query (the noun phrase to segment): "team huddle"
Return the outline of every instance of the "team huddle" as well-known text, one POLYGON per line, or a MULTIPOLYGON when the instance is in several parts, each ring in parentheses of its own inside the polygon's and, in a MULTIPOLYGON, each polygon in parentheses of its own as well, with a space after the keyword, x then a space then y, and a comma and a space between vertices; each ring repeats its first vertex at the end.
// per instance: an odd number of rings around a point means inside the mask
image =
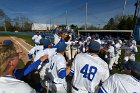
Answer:
POLYGON ((33 62, 21 69, 16 69, 21 52, 22 52, 18 45, 10 40, 4 40, 0 46, 0 93, 58 93, 140 93, 140 62, 136 62, 135 55, 138 54, 138 51, 135 40, 131 38, 128 40, 122 40, 118 37, 114 39, 110 36, 105 36, 100 39, 98 34, 96 34, 91 36, 83 37, 82 36, 78 39, 74 39, 72 40, 70 35, 65 33, 64 30, 54 34, 54 39, 53 41, 49 38, 37 32, 32 38, 35 45, 28 53, 29 60, 33 62), (33 72, 35 70, 37 70, 40 76, 40 86, 34 89, 24 82, 19 79, 26 76, 33 72), (116 74, 110 75, 110 72, 113 70, 114 66, 120 64, 121 66, 122 74, 116 74), (121 63, 120 60, 121 53, 123 48, 125 52, 121 63), (71 77, 73 81, 68 82, 66 79, 67 77, 71 77), (42 91, 42 89, 46 89, 48 91, 42 91))

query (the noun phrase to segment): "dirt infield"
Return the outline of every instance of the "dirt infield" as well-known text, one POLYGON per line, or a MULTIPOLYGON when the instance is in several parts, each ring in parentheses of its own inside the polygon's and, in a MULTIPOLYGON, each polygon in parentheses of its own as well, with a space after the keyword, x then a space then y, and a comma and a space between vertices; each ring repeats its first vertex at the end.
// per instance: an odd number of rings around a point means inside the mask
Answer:
POLYGON ((8 37, 2 36, 0 36, 0 42, 2 42, 4 40, 11 40, 19 45, 22 49, 23 51, 21 60, 22 59, 25 65, 29 60, 28 57, 27 53, 28 55, 28 51, 34 46, 32 46, 26 43, 23 39, 15 37, 11 36, 13 37, 9 36, 10 37, 6 36, 8 37))

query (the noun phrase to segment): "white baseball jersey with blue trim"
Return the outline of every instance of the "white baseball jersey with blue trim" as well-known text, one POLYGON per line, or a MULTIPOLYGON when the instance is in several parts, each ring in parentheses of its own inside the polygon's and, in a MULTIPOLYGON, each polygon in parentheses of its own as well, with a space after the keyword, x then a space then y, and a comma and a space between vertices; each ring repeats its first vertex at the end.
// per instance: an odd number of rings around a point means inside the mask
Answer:
POLYGON ((115 51, 113 46, 109 46, 108 50, 109 54, 108 52, 108 58, 113 58, 114 57, 114 53, 115 51))
POLYGON ((56 54, 56 48, 47 48, 45 49, 37 52, 37 53, 34 59, 34 63, 36 61, 41 57, 47 54, 48 56, 48 58, 55 54, 56 54))
POLYGON ((63 78, 59 78, 58 73, 61 71, 66 69, 66 62, 65 58, 62 54, 58 53, 54 55, 49 59, 50 64, 50 68, 51 78, 50 76, 51 81, 56 82, 54 83, 59 83, 63 84, 66 83, 65 78, 61 79, 63 78))
POLYGON ((135 78, 132 76, 124 74, 115 74, 113 75, 106 80, 103 84, 101 88, 99 89, 103 90, 98 93, 140 93, 140 81, 135 78))
POLYGON ((54 34, 54 43, 56 46, 61 39, 61 37, 60 37, 56 34, 54 34))
POLYGON ((120 54, 121 46, 121 44, 120 43, 116 43, 115 46, 115 54, 120 54))
POLYGON ((32 38, 33 42, 37 37, 38 39, 38 35, 34 35, 32 38))
POLYGON ((8 77, 0 77, 0 93, 35 93, 37 92, 33 89, 26 83, 20 80, 14 78, 8 77))
POLYGON ((44 49, 43 45, 39 45, 34 47, 27 53, 29 54, 36 55, 38 51, 43 50, 44 49))
POLYGON ((40 39, 41 41, 42 37, 40 34, 37 38, 35 38, 34 42, 38 44, 40 44, 40 39))
POLYGON ((101 59, 98 55, 95 55, 91 56, 90 54, 86 53, 81 53, 77 55, 73 62, 71 70, 71 73, 74 73, 73 79, 73 83, 72 83, 74 87, 75 87, 79 90, 87 91, 91 93, 95 92, 95 90, 100 82, 100 81, 103 82, 109 77, 109 71, 107 63, 101 59))

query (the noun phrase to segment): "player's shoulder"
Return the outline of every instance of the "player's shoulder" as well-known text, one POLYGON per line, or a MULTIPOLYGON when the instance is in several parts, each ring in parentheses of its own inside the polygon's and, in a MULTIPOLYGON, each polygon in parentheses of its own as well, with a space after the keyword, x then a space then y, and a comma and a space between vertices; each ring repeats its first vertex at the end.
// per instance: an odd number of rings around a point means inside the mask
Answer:
POLYGON ((35 93, 37 92, 26 83, 22 81, 21 81, 18 87, 20 87, 20 90, 24 93, 35 93))
POLYGON ((8 87, 12 87, 16 89, 18 89, 14 91, 22 91, 19 93, 35 93, 37 92, 26 83, 23 81, 13 78, 11 78, 1 77, 0 80, 1 84, 2 82, 4 86, 5 83, 5 87, 7 84, 8 87))
POLYGON ((117 74, 113 74, 113 75, 109 77, 113 80, 117 80, 115 81, 120 80, 130 77, 128 76, 130 75, 122 74, 115 73, 117 74))
POLYGON ((77 57, 85 55, 87 53, 80 53, 76 55, 77 57))
POLYGON ((65 58, 62 54, 58 53, 55 54, 51 57, 55 60, 62 60, 63 59, 64 61, 65 58))
POLYGON ((77 59, 81 58, 80 59, 83 57, 86 57, 87 55, 87 53, 81 53, 77 54, 75 58, 77 59))
POLYGON ((97 55, 96 60, 98 60, 98 63, 97 64, 103 68, 108 69, 108 65, 107 62, 106 62, 101 58, 98 56, 97 55))

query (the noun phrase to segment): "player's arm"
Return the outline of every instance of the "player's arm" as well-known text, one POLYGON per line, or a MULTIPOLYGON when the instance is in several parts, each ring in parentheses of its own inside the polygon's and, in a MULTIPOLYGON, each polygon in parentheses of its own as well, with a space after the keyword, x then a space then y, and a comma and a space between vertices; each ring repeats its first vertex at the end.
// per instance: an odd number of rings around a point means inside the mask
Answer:
POLYGON ((40 63, 45 61, 48 57, 48 55, 45 55, 43 56, 38 60, 35 62, 34 62, 31 64, 27 66, 22 69, 18 69, 14 71, 14 74, 16 78, 20 78, 27 75, 34 70, 40 65, 40 63))
POLYGON ((33 47, 28 53, 28 58, 30 59, 34 58, 31 56, 33 55, 35 51, 35 47, 33 47))
POLYGON ((103 73, 103 78, 102 76, 101 82, 104 82, 107 78, 108 80, 110 73, 109 75, 109 70, 107 66, 106 67, 106 68, 103 73))
POLYGON ((115 90, 117 86, 116 85, 117 80, 115 78, 116 75, 112 75, 112 76, 108 78, 105 82, 103 82, 102 86, 99 88, 98 93, 114 93, 114 89, 115 90))
POLYGON ((138 50, 136 46, 134 46, 133 51, 134 54, 138 54, 138 50))
POLYGON ((66 78, 66 76, 68 72, 68 70, 66 68, 66 62, 65 58, 58 58, 57 61, 57 70, 59 78, 63 79, 65 76, 66 78))

